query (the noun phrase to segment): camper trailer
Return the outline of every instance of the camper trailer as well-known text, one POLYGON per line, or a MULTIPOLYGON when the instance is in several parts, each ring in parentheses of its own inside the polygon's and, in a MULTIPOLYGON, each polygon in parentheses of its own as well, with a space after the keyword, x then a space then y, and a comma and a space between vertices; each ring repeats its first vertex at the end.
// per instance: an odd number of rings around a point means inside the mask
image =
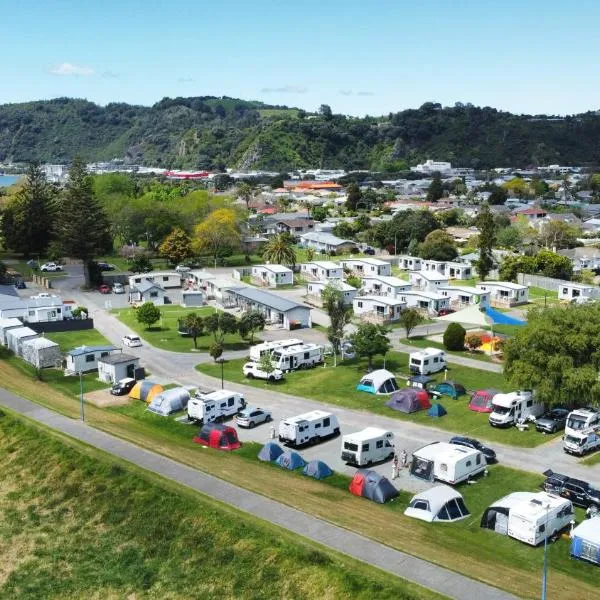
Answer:
POLYGON ((284 372, 286 372, 298 369, 311 368, 323 362, 323 346, 316 344, 301 344, 274 350, 271 355, 273 366, 284 372))
POLYGON ((445 354, 443 350, 432 348, 426 348, 423 350, 411 353, 409 357, 409 369, 411 373, 426 375, 438 372, 446 368, 445 354))
POLYGON ((600 429, 600 412, 596 409, 587 407, 574 410, 568 414, 565 430, 565 436, 578 433, 600 429))
POLYGON ((515 392, 495 394, 492 400, 492 411, 488 418, 490 426, 499 427, 509 427, 516 424, 520 421, 533 417, 541 416, 544 412, 544 405, 540 403, 536 402, 531 391, 519 391, 515 392))
POLYGON ((338 419, 333 414, 325 411, 316 410, 311 412, 288 418, 282 420, 279 425, 279 441, 288 445, 295 447, 318 443, 328 438, 339 435, 340 431, 338 419))
POLYGON ((487 461, 480 451, 468 447, 442 442, 434 442, 421 448, 413 453, 410 472, 415 477, 429 481, 438 480, 453 485, 470 479, 486 470, 487 461))
POLYGON ((282 340, 268 341, 255 345, 250 348, 250 359, 253 361, 258 362, 264 353, 270 353, 278 349, 300 345, 304 342, 299 339, 284 339, 282 340))
POLYGON ((344 462, 358 467, 365 466, 369 466, 374 463, 392 458, 395 452, 394 443, 393 445, 394 436, 393 432, 373 427, 369 427, 363 430, 343 436, 342 440, 341 457, 344 462))
POLYGON ((545 492, 539 492, 532 499, 517 504, 511 508, 508 517, 508 535, 525 543, 535 546, 543 542, 546 537, 552 537, 569 525, 574 518, 574 510, 571 501, 545 492))
POLYGON ((201 424, 211 423, 226 418, 231 417, 238 413, 247 405, 244 396, 239 393, 226 390, 220 390, 204 394, 198 394, 189 400, 187 407, 188 419, 195 421, 201 424))

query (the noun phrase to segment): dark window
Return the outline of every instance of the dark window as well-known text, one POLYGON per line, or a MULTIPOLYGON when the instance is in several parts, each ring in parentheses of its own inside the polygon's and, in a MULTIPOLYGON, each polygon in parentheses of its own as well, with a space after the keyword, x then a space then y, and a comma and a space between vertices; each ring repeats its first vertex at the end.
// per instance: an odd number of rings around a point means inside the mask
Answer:
POLYGON ((447 503, 448 513, 451 520, 457 519, 461 517, 462 515, 459 507, 455 499, 453 499, 447 503))
POLYGON ((154 298, 158 297, 158 293, 156 292, 151 292, 150 295, 150 297, 154 298))
POLYGON ((380 440, 376 442, 376 448, 379 449, 383 448, 383 440, 380 440))
POLYGON ((472 466, 472 462, 471 461, 467 461, 466 464, 467 467, 471 467, 472 466))
POLYGON ((412 508, 422 510, 429 511, 429 504, 427 501, 423 500, 416 500, 412 503, 411 504, 412 508))
POLYGON ((365 452, 369 451, 369 444, 363 444, 362 447, 362 451, 365 452))
POLYGON ((481 454, 478 454, 476 458, 476 463, 477 465, 481 464, 481 454))
POLYGON ((321 428, 321 424, 319 423, 315 425, 315 429, 321 428))
POLYGON ((235 399, 233 398, 229 398, 227 404, 230 407, 234 405, 235 399))
POLYGON ((462 514, 462 516, 466 516, 470 514, 462 498, 457 498, 456 501, 460 510, 462 514))
POLYGON ((304 359, 309 359, 310 355, 310 353, 309 352, 305 352, 304 355, 304 359))
POLYGON ((526 404, 527 407, 531 407, 533 404, 533 400, 528 400, 526 404))
POLYGON ((447 505, 446 505, 439 511, 438 515, 438 519, 441 520, 449 520, 448 510, 447 509, 447 505))
POLYGON ((95 358, 95 355, 93 354, 88 354, 90 355, 86 355, 85 360, 89 363, 94 362, 95 358))
POLYGON ((546 532, 545 531, 545 525, 543 524, 539 526, 538 531, 540 533, 546 532))
POLYGON ((101 352, 101 358, 109 355, 109 352, 101 352))
POLYGON ((323 426, 325 427, 329 427, 330 425, 330 418, 325 418, 323 422, 323 426))
POLYGON ((344 449, 347 450, 354 451, 354 452, 358 451, 358 445, 353 443, 345 442, 344 443, 344 449))
POLYGON ((164 282, 168 282, 169 281, 169 277, 167 276, 163 276, 163 278, 162 278, 164 282))

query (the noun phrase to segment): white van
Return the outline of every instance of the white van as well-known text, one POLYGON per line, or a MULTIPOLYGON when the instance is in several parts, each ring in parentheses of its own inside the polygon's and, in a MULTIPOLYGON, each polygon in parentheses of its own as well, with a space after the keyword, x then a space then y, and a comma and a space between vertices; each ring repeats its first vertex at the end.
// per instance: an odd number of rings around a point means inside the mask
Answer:
POLYGON ((209 423, 236 415, 247 405, 244 396, 239 393, 226 390, 220 390, 204 394, 198 394, 188 402, 187 409, 188 419, 203 424, 209 423))
POLYGON ((444 442, 434 442, 421 448, 413 453, 410 468, 411 475, 429 481, 438 480, 453 485, 466 481, 486 470, 487 462, 484 455, 478 450, 472 448, 444 442))
POLYGON ((426 375, 444 370, 447 366, 444 351, 436 348, 426 348, 423 350, 411 353, 409 354, 409 368, 410 372, 422 375, 426 375))
POLYGON ((552 537, 568 526, 574 518, 574 511, 571 501, 546 492, 539 492, 531 499, 517 504, 510 509, 508 520, 508 535, 525 543, 535 546, 543 542, 546 537, 552 537))
POLYGON ((395 452, 394 443, 393 445, 394 436, 393 432, 373 427, 369 427, 361 431, 345 435, 342 437, 341 457, 344 462, 360 467, 363 466, 370 466, 371 464, 392 458, 395 452))
POLYGON ((299 339, 287 339, 264 342, 251 347, 249 355, 251 360, 257 362, 259 361, 263 354, 273 352, 274 350, 293 346, 301 345, 303 341, 299 339))
POLYGON ((325 439, 339 435, 340 431, 338 419, 333 414, 325 411, 316 410, 298 416, 284 419, 279 423, 279 441, 288 445, 295 447, 303 446, 320 442, 325 439))
POLYGON ((298 369, 311 368, 323 362, 323 346, 316 344, 302 344, 278 349, 273 351, 271 355, 273 366, 284 372, 286 372, 298 369))
POLYGON ((542 415, 545 409, 543 404, 536 402, 534 397, 531 391, 516 391, 518 392, 502 393, 496 394, 492 400, 492 412, 489 416, 488 420, 490 425, 496 427, 509 427, 517 424, 518 421, 526 419, 530 417, 537 417, 542 415))
POLYGON ((588 452, 598 449, 600 446, 600 436, 593 429, 589 428, 586 430, 570 433, 563 436, 563 449, 566 453, 578 456, 582 456, 588 452))

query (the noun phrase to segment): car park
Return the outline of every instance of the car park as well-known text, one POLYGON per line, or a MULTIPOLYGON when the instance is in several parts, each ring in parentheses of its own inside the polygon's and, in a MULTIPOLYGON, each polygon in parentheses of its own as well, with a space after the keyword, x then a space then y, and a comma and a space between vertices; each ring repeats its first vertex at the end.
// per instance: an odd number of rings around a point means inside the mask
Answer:
POLYGON ((543 487, 546 492, 557 494, 570 500, 574 504, 586 509, 591 508, 596 511, 600 509, 600 490, 596 489, 589 483, 585 481, 572 478, 561 474, 555 473, 551 470, 548 470, 543 473, 546 477, 543 487))
POLYGON ((460 436, 454 436, 448 442, 452 444, 461 445, 467 447, 472 448, 481 452, 484 456, 488 464, 496 462, 496 454, 494 450, 486 446, 477 440, 476 439, 460 436))
POLYGON ((270 422, 272 419, 271 413, 259 407, 247 407, 240 411, 236 417, 236 424, 240 427, 254 428, 258 424, 270 422))
POLYGON ((52 262, 48 262, 50 263, 44 263, 39 269, 43 272, 54 272, 61 271, 63 270, 62 266, 52 262))
POLYGON ((138 347, 142 346, 142 344, 141 340, 138 336, 132 335, 127 335, 122 338, 122 340, 123 344, 130 347, 138 347))
POLYGON ((283 377, 283 372, 279 369, 274 369, 272 372, 268 373, 260 368, 260 364, 252 362, 247 362, 242 368, 244 376, 250 379, 262 379, 272 381, 281 380, 283 377))
POLYGON ((113 284, 113 288, 112 289, 113 293, 118 294, 124 294, 125 292, 125 288, 123 284, 118 282, 113 284))
POLYGON ((535 424, 536 431, 547 433, 554 433, 565 428, 566 423, 569 410, 564 408, 556 407, 545 413, 536 419, 535 424))
POLYGON ((109 285, 103 284, 99 286, 98 291, 102 294, 109 294, 111 293, 111 289, 109 285))

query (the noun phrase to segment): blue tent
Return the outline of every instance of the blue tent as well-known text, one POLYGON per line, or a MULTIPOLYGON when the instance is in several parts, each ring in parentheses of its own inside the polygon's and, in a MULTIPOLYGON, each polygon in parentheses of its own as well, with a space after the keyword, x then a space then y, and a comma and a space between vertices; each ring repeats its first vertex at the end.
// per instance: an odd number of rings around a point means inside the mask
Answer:
POLYGON ((284 452, 276 459, 276 463, 280 466, 286 469, 290 470, 294 470, 301 467, 304 467, 306 463, 305 462, 301 455, 296 452, 287 450, 289 451, 284 452))
POLYGON ((303 474, 317 479, 319 480, 329 476, 333 475, 333 471, 329 467, 327 464, 322 461, 318 460, 312 460, 305 466, 303 470, 303 474))
POLYGON ((447 414, 447 412, 444 408, 443 406, 438 403, 434 403, 431 407, 427 412, 428 416, 433 417, 441 417, 447 414))
POLYGON ((258 455, 258 459, 262 461, 268 462, 272 462, 276 460, 283 453, 283 449, 275 442, 267 442, 260 451, 258 455))

